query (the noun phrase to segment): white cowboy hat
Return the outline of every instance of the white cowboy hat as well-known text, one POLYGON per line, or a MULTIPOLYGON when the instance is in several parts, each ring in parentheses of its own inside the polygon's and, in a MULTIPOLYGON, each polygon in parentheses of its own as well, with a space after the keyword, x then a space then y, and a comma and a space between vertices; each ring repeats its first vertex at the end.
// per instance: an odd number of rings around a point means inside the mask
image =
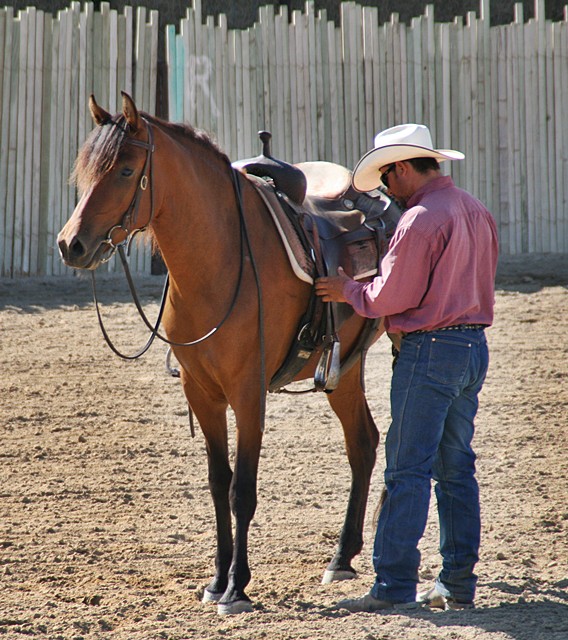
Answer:
POLYGON ((365 154, 359 161, 354 170, 352 180, 353 187, 358 191, 363 192, 371 191, 379 186, 381 182, 381 173, 379 168, 400 161, 421 157, 432 157, 439 161, 450 160, 460 160, 465 157, 463 153, 454 150, 440 149, 434 149, 429 129, 425 125, 413 124, 403 124, 382 131, 374 138, 374 148, 365 154))

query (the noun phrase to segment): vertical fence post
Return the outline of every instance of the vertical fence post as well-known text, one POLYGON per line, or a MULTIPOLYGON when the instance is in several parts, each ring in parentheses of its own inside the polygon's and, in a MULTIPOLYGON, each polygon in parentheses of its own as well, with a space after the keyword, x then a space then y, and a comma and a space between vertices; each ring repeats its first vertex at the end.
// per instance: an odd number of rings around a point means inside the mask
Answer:
POLYGON ((15 30, 13 8, 6 7, 0 11, 3 19, 0 27, 2 31, 2 37, 0 41, 2 61, 2 102, 0 106, 1 119, 0 124, 0 210, 5 213, 0 220, 0 276, 10 275, 11 264, 8 260, 10 237, 9 200, 10 183, 9 169, 10 141, 11 131, 10 127, 13 66, 13 51, 15 47, 13 35, 15 30))

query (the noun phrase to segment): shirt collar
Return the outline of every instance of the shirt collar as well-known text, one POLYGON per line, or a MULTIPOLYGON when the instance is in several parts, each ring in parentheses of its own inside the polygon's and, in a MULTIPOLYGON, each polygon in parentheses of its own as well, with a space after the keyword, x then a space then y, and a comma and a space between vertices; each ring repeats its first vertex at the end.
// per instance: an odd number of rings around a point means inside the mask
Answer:
POLYGON ((427 194, 454 186, 453 179, 449 176, 440 176, 430 181, 421 187, 411 196, 407 202, 407 208, 417 205, 422 199, 427 194))

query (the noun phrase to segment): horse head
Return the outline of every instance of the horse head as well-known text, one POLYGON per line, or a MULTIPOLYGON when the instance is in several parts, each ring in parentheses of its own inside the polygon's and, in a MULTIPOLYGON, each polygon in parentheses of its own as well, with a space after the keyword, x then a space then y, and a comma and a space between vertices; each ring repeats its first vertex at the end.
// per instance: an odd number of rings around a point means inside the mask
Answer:
POLYGON ((152 129, 149 123, 138 111, 131 97, 122 91, 122 112, 113 116, 98 105, 92 95, 89 100, 90 113, 96 126, 83 145, 78 155, 72 177, 76 183, 79 191, 79 201, 71 217, 58 235, 58 246, 63 261, 70 267, 94 270, 112 256, 117 246, 130 241, 136 233, 143 230, 151 223, 153 215, 153 201, 151 167, 153 148, 152 129))

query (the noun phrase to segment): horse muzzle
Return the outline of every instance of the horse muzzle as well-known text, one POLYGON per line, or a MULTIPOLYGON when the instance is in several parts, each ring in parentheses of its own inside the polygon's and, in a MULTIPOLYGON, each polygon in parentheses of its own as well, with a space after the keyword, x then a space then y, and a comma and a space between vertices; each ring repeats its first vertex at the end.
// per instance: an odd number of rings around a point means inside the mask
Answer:
POLYGON ((60 233, 57 240, 60 255, 63 261, 68 267, 81 269, 94 270, 112 254, 113 250, 112 246, 106 241, 94 243, 90 247, 77 233, 68 238, 64 228, 60 233))

